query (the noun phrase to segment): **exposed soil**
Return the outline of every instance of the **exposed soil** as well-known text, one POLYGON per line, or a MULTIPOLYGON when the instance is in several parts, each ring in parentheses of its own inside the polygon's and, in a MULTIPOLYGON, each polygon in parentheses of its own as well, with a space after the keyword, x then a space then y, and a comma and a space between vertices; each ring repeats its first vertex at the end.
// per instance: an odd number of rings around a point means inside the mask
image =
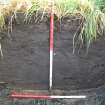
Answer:
MULTIPOLYGON (((7 82, 14 85, 18 87, 21 87, 33 89, 48 89, 48 85, 49 63, 49 29, 48 25, 44 22, 41 23, 24 25, 26 24, 19 24, 14 27, 11 37, 11 41, 10 39, 5 39, 2 41, 2 45, 4 56, 0 61, 0 81, 7 82)), ((79 20, 75 21, 76 22, 69 20, 71 19, 65 19, 62 23, 61 27, 61 31, 55 32, 54 37, 54 43, 55 41, 54 50, 54 61, 53 82, 53 88, 56 89, 72 90, 87 89, 96 88, 105 84, 105 42, 104 38, 101 38, 94 42, 89 49, 88 55, 86 55, 86 52, 82 49, 80 49, 80 52, 76 51, 74 55, 72 52, 73 52, 73 46, 72 42, 73 36, 76 31, 76 30, 79 25, 79 20)))

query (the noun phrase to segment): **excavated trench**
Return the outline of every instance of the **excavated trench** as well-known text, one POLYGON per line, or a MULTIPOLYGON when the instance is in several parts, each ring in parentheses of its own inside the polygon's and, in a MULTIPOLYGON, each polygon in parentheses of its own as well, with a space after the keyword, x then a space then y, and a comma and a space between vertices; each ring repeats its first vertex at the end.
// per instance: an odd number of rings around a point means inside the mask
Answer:
MULTIPOLYGON (((13 31, 11 34, 11 38, 7 39, 8 38, 4 38, 2 42, 2 46, 4 57, 0 59, 0 81, 3 82, 7 82, 17 87, 22 87, 26 89, 48 89, 49 61, 49 28, 47 23, 45 22, 40 22, 42 23, 32 24, 18 24, 14 26, 13 31)), ((73 55, 73 36, 77 29, 79 25, 79 21, 72 21, 69 19, 63 19, 61 27, 61 31, 55 29, 56 31, 54 35, 54 61, 53 82, 53 88, 55 89, 72 90, 81 90, 88 89, 97 88, 104 85, 105 83, 105 39, 103 38, 98 38, 97 41, 93 42, 89 49, 88 54, 82 49, 80 49, 79 54, 77 50, 73 55)))

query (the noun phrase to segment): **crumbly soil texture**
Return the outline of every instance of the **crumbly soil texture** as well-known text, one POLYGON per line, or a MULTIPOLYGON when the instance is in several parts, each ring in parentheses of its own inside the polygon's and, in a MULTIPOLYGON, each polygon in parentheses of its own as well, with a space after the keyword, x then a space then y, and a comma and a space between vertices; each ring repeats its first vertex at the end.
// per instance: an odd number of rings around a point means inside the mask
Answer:
MULTIPOLYGON (((17 87, 21 87, 25 89, 48 89, 49 79, 49 23, 45 22, 34 23, 30 24, 23 24, 21 21, 20 24, 15 25, 13 29, 13 31, 9 37, 10 38, 4 38, 1 43, 2 43, 3 57, 1 57, 0 62, 0 81, 2 82, 6 82, 13 85, 17 87)), ((54 31, 55 29, 54 38, 54 49, 53 76, 53 89, 74 90, 80 90, 96 88, 104 85, 105 83, 105 39, 103 38, 99 38, 94 42, 93 42, 88 50, 88 55, 87 52, 82 48, 78 48, 73 55, 73 37, 78 28, 80 24, 80 21, 78 20, 73 19, 69 18, 64 18, 61 23, 60 27, 59 28, 59 23, 55 22, 55 26, 54 31)))

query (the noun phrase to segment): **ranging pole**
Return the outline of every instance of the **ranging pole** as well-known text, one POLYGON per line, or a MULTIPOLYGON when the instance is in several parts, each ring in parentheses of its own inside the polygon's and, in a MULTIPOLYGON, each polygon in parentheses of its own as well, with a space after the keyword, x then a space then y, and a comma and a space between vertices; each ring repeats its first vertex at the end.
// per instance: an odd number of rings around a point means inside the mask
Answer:
POLYGON ((51 96, 45 95, 41 95, 27 94, 23 93, 25 94, 22 93, 16 92, 15 93, 11 93, 13 94, 9 97, 14 98, 18 98, 22 99, 20 98, 27 99, 83 99, 87 98, 87 97, 83 95, 77 96, 72 96, 74 95, 70 96, 66 96, 52 95, 51 96))
POLYGON ((52 81, 53 67, 53 57, 54 43, 54 1, 52 0, 50 0, 50 7, 51 5, 50 9, 51 7, 50 16, 50 65, 49 78, 49 88, 51 91, 52 87, 52 81))

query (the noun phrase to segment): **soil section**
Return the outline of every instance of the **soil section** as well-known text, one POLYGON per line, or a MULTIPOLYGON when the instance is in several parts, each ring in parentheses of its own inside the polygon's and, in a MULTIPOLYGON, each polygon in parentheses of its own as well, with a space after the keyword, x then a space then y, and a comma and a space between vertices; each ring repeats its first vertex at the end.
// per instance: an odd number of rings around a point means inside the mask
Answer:
MULTIPOLYGON (((13 30, 11 37, 11 40, 5 39, 3 40, 2 45, 4 56, 0 61, 0 81, 4 81, 20 87, 30 88, 35 89, 48 89, 48 85, 49 63, 49 29, 47 24, 43 22, 42 23, 36 24, 27 24, 29 25, 20 24, 16 25, 13 30)), ((104 38, 101 38, 94 42, 89 49, 88 55, 87 56, 83 49, 81 49, 78 55, 77 50, 74 55, 73 52, 73 46, 72 42, 74 33, 75 33, 77 28, 79 25, 79 21, 74 22, 69 19, 65 19, 62 23, 61 28, 61 32, 55 32, 54 37, 54 62, 53 83, 53 88, 56 89, 72 90, 87 89, 96 88, 105 84, 105 42, 104 38)))

